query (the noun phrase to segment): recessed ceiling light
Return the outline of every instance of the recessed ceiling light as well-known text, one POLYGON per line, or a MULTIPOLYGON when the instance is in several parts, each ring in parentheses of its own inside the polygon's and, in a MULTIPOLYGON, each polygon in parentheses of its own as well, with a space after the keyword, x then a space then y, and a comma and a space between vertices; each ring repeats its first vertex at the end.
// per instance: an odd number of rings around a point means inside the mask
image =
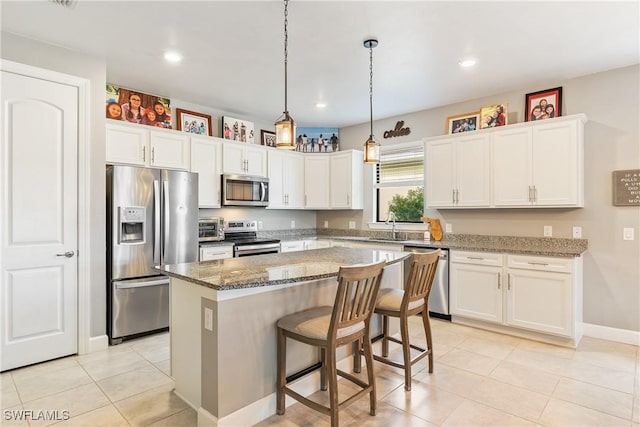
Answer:
POLYGON ((164 57, 165 60, 172 63, 177 63, 181 61, 183 56, 176 52, 172 51, 167 51, 169 52, 165 52, 164 57))
POLYGON ((476 64, 476 60, 471 58, 467 59, 461 60, 457 63, 462 67, 471 67, 475 65, 476 64))
POLYGON ((328 105, 325 103, 319 102, 315 104, 315 105, 316 108, 320 108, 321 109, 326 107, 328 105))

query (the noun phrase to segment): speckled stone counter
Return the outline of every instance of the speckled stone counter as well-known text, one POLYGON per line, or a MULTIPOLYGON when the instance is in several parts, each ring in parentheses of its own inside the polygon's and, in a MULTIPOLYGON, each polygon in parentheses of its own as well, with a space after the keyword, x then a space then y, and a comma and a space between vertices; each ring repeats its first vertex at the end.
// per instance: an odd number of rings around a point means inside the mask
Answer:
POLYGON ((345 248, 336 247, 316 250, 277 254, 270 254, 252 257, 230 258, 229 259, 161 266, 155 269, 164 274, 217 290, 228 290, 268 286, 321 279, 336 276, 340 267, 344 265, 367 264, 385 260, 389 264, 397 263, 409 257, 409 253, 384 250, 345 248))

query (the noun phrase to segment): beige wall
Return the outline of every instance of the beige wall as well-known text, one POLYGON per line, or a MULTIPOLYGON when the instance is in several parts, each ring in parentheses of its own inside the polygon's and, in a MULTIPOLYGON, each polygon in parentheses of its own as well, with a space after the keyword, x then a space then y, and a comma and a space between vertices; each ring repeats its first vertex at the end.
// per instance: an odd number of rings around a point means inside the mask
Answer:
MULTIPOLYGON (((562 114, 566 115, 585 113, 589 120, 585 127, 585 209, 502 209, 434 210, 427 213, 453 225, 453 233, 543 236, 543 225, 553 225, 553 237, 572 237, 572 226, 582 226, 583 237, 589 239, 589 248, 584 261, 584 323, 636 331, 640 330, 640 208, 612 206, 612 170, 640 169, 639 100, 640 67, 636 65, 564 81, 544 82, 535 87, 526 87, 516 91, 376 121, 374 125, 374 133, 383 145, 416 140, 445 133, 445 123, 448 116, 479 110, 481 106, 508 102, 508 121, 514 123, 524 121, 523 110, 525 93, 559 86, 563 87, 562 114), (384 130, 392 129, 399 119, 412 129, 409 136, 387 139, 382 138, 384 130), (623 227, 635 227, 636 241, 622 241, 623 227)), ((332 227, 347 228, 348 220, 355 220, 359 228, 366 228, 366 223, 374 217, 370 208, 363 211, 317 212, 318 228, 327 219, 332 227)), ((360 149, 369 133, 367 124, 340 129, 341 147, 360 149)), ((371 205, 371 184, 365 185, 365 204, 371 205)))

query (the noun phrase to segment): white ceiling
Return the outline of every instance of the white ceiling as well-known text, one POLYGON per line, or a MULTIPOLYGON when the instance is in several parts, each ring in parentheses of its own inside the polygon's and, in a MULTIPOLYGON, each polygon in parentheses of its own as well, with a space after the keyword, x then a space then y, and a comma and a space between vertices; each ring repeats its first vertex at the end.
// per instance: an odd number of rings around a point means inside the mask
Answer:
MULTIPOLYGON (((525 1, 496 2, 474 1, 317 1, 291 0, 289 7, 289 53, 288 110, 300 126, 345 126, 369 121, 369 51, 363 47, 363 40, 374 36, 380 44, 374 51, 374 120, 523 88, 546 89, 549 83, 606 70, 639 63, 639 1, 525 1), (470 55, 479 61, 473 69, 462 69, 456 62, 470 55), (313 105, 320 100, 328 105, 323 111, 313 105)), ((2 30, 106 58, 107 82, 221 110, 238 117, 248 116, 270 121, 278 119, 284 108, 284 7, 282 1, 78 1, 69 9, 44 0, 0 1, 2 30), (162 53, 171 49, 180 51, 185 59, 178 65, 165 64, 162 53)))

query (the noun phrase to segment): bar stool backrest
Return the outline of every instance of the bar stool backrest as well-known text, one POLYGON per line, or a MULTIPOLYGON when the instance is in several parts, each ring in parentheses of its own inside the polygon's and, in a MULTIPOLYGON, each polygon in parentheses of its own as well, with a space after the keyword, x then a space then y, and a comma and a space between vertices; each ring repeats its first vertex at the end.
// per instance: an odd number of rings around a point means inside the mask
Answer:
POLYGON ((440 248, 434 251, 426 253, 413 253, 410 271, 401 307, 406 309, 410 303, 423 299, 428 298, 432 286, 439 260, 440 248))
POLYGON ((352 326, 362 322, 369 322, 377 297, 385 261, 377 263, 359 266, 341 266, 338 275, 338 286, 328 335, 328 339, 335 338, 338 330, 352 326))

